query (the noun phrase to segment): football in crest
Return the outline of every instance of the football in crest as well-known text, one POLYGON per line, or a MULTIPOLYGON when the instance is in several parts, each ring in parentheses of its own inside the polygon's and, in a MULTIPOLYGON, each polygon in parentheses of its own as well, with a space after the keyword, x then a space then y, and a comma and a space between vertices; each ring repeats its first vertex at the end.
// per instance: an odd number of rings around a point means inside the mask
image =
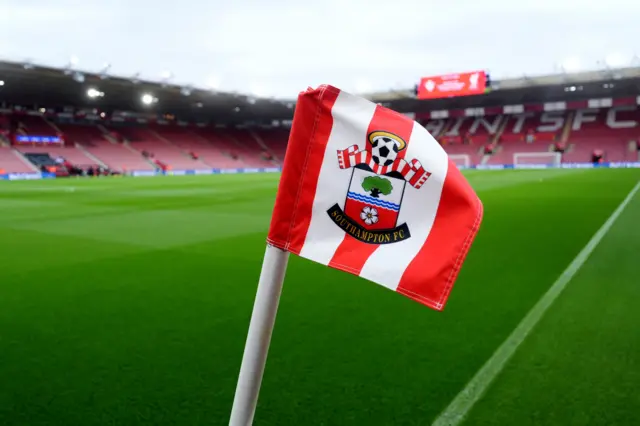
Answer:
POLYGON ((372 149, 371 152, 372 157, 375 163, 381 166, 389 166, 395 161, 400 150, 404 148, 399 140, 393 137, 395 135, 385 134, 380 134, 374 135, 370 139, 372 149))

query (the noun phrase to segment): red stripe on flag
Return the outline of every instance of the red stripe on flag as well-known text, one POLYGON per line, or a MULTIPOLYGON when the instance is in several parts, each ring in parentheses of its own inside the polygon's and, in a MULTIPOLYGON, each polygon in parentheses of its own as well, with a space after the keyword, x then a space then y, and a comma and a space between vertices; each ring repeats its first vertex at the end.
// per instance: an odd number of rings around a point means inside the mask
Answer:
POLYGON ((448 169, 434 224, 425 243, 404 272, 396 291, 423 304, 441 311, 444 306, 473 240, 478 231, 483 215, 483 205, 471 187, 450 159, 448 169))
MULTIPOLYGON (((343 270, 359 275, 364 265, 369 258, 380 245, 374 244, 368 244, 359 241, 349 235, 345 234, 343 241, 338 247, 331 260, 328 266, 343 270)), ((414 122, 405 116, 380 106, 377 106, 367 131, 367 135, 374 131, 385 131, 395 134, 400 137, 408 144, 413 128, 414 122)), ((369 141, 364 141, 368 145, 369 141)), ((401 152, 403 154, 407 149, 401 152)))
POLYGON ((283 167, 283 173, 281 177, 267 240, 270 244, 296 254, 300 253, 311 221, 312 209, 324 155, 333 124, 333 119, 331 111, 340 92, 338 89, 328 86, 323 86, 315 90, 310 90, 300 95, 297 103, 283 167))

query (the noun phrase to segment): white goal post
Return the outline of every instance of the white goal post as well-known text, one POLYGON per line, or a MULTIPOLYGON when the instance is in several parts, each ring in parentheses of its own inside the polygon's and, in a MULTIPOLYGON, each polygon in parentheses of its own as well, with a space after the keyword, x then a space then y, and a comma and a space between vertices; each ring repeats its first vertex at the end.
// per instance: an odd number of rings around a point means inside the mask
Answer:
POLYGON ((513 160, 514 167, 521 167, 523 168, 540 166, 541 167, 560 167, 562 158, 562 154, 558 152, 526 152, 522 153, 514 153, 513 160))
POLYGON ((449 154, 448 157, 455 163, 457 167, 461 167, 468 168, 471 166, 470 156, 467 154, 449 154))

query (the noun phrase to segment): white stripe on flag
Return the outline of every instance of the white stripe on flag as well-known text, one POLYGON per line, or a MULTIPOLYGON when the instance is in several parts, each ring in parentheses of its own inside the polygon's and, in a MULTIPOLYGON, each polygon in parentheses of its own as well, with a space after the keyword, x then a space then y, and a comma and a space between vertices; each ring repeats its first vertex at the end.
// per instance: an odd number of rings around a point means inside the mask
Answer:
POLYGON ((382 245, 369 257, 360 274, 361 277, 377 282, 393 290, 396 289, 405 270, 424 244, 430 232, 434 222, 448 168, 448 157, 443 149, 423 127, 415 122, 405 157, 408 161, 414 158, 429 159, 423 162, 425 170, 432 173, 424 186, 419 189, 414 188, 407 182, 398 220, 398 224, 408 223, 411 238, 394 244, 382 245))
POLYGON ((313 206, 311 222, 300 255, 325 265, 331 261, 338 247, 342 243, 345 233, 330 218, 326 211, 337 202, 343 209, 348 190, 352 169, 339 169, 337 151, 346 149, 356 143, 363 149, 367 139, 367 130, 376 109, 376 104, 364 99, 356 97, 341 91, 332 109, 333 125, 324 155, 313 206))

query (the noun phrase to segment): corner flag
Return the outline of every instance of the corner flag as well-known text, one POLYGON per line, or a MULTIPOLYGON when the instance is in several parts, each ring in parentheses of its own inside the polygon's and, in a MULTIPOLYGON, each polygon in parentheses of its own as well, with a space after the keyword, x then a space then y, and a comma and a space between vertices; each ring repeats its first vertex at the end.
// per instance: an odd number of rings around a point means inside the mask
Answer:
POLYGON ((331 267, 363 277, 438 310, 443 307, 481 222, 483 210, 480 200, 442 148, 424 128, 408 117, 330 86, 325 86, 301 94, 298 101, 268 239, 269 243, 279 248, 331 267))
POLYGON ((230 426, 251 425, 289 252, 322 264, 359 276, 388 288, 436 310, 442 310, 482 220, 483 207, 478 197, 443 149, 425 129, 408 117, 328 85, 301 93, 298 99, 267 241, 268 245, 261 275, 230 422, 230 426))

